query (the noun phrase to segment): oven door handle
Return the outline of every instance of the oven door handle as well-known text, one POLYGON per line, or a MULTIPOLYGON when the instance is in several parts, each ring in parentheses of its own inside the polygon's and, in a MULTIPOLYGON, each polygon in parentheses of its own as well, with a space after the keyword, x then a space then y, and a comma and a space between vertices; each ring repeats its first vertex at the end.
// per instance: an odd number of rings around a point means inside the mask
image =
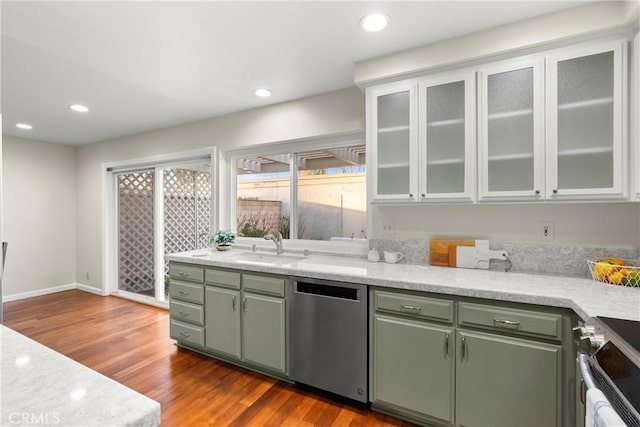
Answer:
POLYGON ((588 361, 588 356, 584 354, 578 354, 578 360, 579 366, 583 381, 588 390, 593 388, 597 388, 594 382, 593 377, 591 373, 588 361))

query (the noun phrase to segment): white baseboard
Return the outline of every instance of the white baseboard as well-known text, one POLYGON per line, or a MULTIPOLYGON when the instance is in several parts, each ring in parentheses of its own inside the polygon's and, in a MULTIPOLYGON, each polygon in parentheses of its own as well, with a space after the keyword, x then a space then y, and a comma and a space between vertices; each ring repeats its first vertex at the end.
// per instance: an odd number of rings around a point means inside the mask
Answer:
POLYGON ((102 289, 96 288, 78 283, 69 284, 52 287, 15 294, 2 296, 2 302, 7 302, 19 300, 34 297, 75 289, 99 295, 104 296, 102 289))
POLYGON ((102 296, 107 296, 108 294, 109 293, 104 293, 102 289, 97 288, 79 283, 75 283, 74 286, 75 284, 76 289, 90 293, 102 296))

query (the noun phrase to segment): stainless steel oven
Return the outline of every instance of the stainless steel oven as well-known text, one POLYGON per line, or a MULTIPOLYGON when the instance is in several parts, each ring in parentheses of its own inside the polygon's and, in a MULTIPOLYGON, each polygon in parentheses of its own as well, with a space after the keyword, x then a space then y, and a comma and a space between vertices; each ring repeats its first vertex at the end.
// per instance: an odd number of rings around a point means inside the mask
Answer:
POLYGON ((586 425, 595 425, 640 427, 640 322, 603 317, 596 317, 589 320, 575 330, 580 349, 577 359, 580 377, 578 394, 580 394, 578 420, 584 421, 586 425), (610 413, 610 424, 598 419, 598 411, 604 408, 607 410, 612 409, 619 418, 610 413), (587 397, 591 390, 596 390, 591 394, 600 396, 597 401, 587 397))

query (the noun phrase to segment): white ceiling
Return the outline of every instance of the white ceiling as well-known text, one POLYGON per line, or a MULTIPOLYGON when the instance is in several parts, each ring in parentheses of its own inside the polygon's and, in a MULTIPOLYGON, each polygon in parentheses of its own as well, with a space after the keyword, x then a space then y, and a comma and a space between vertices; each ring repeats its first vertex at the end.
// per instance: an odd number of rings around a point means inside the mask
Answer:
POLYGON ((48 2, 2 1, 2 98, 3 134, 57 143, 80 145, 198 120, 353 86, 353 63, 362 60, 578 5, 584 2, 544 1, 334 2, 48 2), (391 26, 379 33, 365 33, 358 25, 361 16, 372 11, 383 11, 391 16, 391 26), (275 95, 267 99, 256 98, 251 91, 262 86, 272 89, 275 95), (74 102, 90 106, 91 113, 77 114, 66 107, 74 102), (14 127, 19 121, 33 124, 33 130, 24 132, 14 127))

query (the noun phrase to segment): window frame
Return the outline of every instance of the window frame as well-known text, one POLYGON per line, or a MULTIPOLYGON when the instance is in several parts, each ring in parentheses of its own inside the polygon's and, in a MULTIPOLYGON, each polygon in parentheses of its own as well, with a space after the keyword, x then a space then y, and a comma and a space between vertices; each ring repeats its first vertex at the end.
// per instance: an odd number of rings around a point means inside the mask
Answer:
MULTIPOLYGON (((227 228, 237 233, 237 160, 246 157, 252 157, 262 155, 290 154, 290 216, 291 236, 298 236, 298 174, 297 159, 298 153, 323 149, 333 149, 366 144, 365 132, 357 132, 327 137, 300 139, 283 142, 258 145, 236 150, 230 150, 225 153, 225 168, 226 166, 229 192, 225 198, 228 203, 226 211, 227 215, 225 223, 227 228)), ((341 247, 348 251, 356 250, 360 252, 363 246, 368 248, 368 236, 366 241, 324 241, 294 238, 287 239, 288 247, 309 249, 330 250, 330 244, 336 248, 341 247)), ((252 237, 242 237, 238 236, 236 243, 252 245, 264 244, 264 239, 252 237)), ((368 202, 366 206, 367 225, 369 221, 369 207, 368 202)), ((365 162, 365 186, 367 182, 368 169, 365 162)))

